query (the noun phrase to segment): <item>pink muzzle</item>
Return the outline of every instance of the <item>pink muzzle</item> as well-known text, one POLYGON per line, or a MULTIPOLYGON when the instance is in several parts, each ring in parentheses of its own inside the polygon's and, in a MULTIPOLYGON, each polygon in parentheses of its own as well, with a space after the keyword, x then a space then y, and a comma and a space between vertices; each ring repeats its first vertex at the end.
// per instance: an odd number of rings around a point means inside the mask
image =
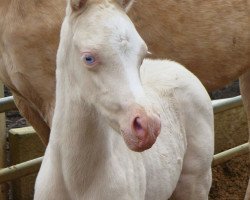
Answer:
POLYGON ((130 126, 126 128, 124 125, 122 129, 122 134, 127 145, 130 149, 134 151, 141 152, 152 147, 153 144, 155 143, 158 136, 161 130, 161 124, 160 119, 158 115, 152 113, 148 114, 141 108, 137 108, 131 113, 128 121, 130 122, 130 126))

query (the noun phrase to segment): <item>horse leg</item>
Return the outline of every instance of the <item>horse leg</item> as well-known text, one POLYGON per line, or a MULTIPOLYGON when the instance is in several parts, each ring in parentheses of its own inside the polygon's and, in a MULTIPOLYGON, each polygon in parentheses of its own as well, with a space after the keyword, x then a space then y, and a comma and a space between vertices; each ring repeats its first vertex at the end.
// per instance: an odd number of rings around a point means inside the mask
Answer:
POLYGON ((213 156, 213 151, 214 147, 213 142, 213 126, 208 126, 207 122, 198 117, 200 121, 200 126, 193 128, 187 132, 188 137, 187 138, 188 147, 183 161, 183 166, 181 174, 175 190, 171 196, 171 200, 185 200, 189 199, 196 200, 207 200, 212 181, 211 163, 213 156), (207 144, 204 144, 204 141, 207 141, 207 144))
MULTIPOLYGON (((250 69, 240 77, 240 86, 242 98, 244 107, 246 111, 248 121, 249 133, 249 142, 250 140, 250 69)), ((245 197, 245 200, 250 200, 250 178, 248 184, 248 185, 245 197)))
POLYGON ((16 95, 13 91, 13 95, 15 102, 15 103, 20 112, 27 120, 33 127, 44 144, 45 145, 47 145, 49 140, 49 136, 50 130, 49 126, 47 124, 36 110, 32 108, 28 102, 22 97, 18 95, 16 95))
POLYGON ((177 185, 177 186, 170 199, 171 200, 185 200, 189 199, 196 200, 208 200, 209 189, 210 189, 212 181, 212 174, 211 169, 208 169, 202 174, 197 175, 197 171, 192 173, 191 171, 187 173, 183 172, 182 173, 177 185))

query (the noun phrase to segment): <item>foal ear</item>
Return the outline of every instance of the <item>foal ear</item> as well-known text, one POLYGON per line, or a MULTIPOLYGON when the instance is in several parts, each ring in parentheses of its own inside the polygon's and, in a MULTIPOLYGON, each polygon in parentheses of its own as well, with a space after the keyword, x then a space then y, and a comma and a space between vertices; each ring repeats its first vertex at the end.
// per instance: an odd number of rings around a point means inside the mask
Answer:
POLYGON ((87 1, 88 0, 70 0, 70 3, 72 10, 77 11, 84 7, 87 1))
POLYGON ((135 0, 117 0, 117 1, 122 7, 123 8, 124 8, 126 12, 130 9, 135 0))

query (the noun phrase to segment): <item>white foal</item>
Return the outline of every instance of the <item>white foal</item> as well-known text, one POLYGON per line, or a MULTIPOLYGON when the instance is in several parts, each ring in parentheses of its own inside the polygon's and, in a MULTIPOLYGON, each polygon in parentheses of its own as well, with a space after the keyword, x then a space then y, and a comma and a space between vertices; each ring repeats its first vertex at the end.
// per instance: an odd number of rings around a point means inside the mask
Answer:
POLYGON ((133 25, 121 7, 125 9, 130 5, 131 1, 125 0, 71 0, 68 4, 66 15, 62 27, 60 44, 57 56, 56 85, 56 105, 49 142, 40 171, 37 178, 35 190, 35 200, 165 200, 171 197, 175 199, 194 200, 208 199, 208 194, 211 184, 211 164, 213 153, 213 114, 210 100, 205 90, 196 77, 177 63, 169 61, 156 61, 146 60, 141 64, 147 51, 147 46, 138 34, 133 25))

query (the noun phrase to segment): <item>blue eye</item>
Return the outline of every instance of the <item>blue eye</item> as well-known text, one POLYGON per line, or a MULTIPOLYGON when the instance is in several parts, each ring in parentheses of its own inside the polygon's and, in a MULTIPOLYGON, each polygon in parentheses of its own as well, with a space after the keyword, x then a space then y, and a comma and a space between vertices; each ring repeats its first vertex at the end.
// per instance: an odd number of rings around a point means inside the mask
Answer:
POLYGON ((94 63, 95 61, 95 57, 91 55, 86 55, 85 57, 84 55, 84 60, 86 64, 90 65, 94 63))

